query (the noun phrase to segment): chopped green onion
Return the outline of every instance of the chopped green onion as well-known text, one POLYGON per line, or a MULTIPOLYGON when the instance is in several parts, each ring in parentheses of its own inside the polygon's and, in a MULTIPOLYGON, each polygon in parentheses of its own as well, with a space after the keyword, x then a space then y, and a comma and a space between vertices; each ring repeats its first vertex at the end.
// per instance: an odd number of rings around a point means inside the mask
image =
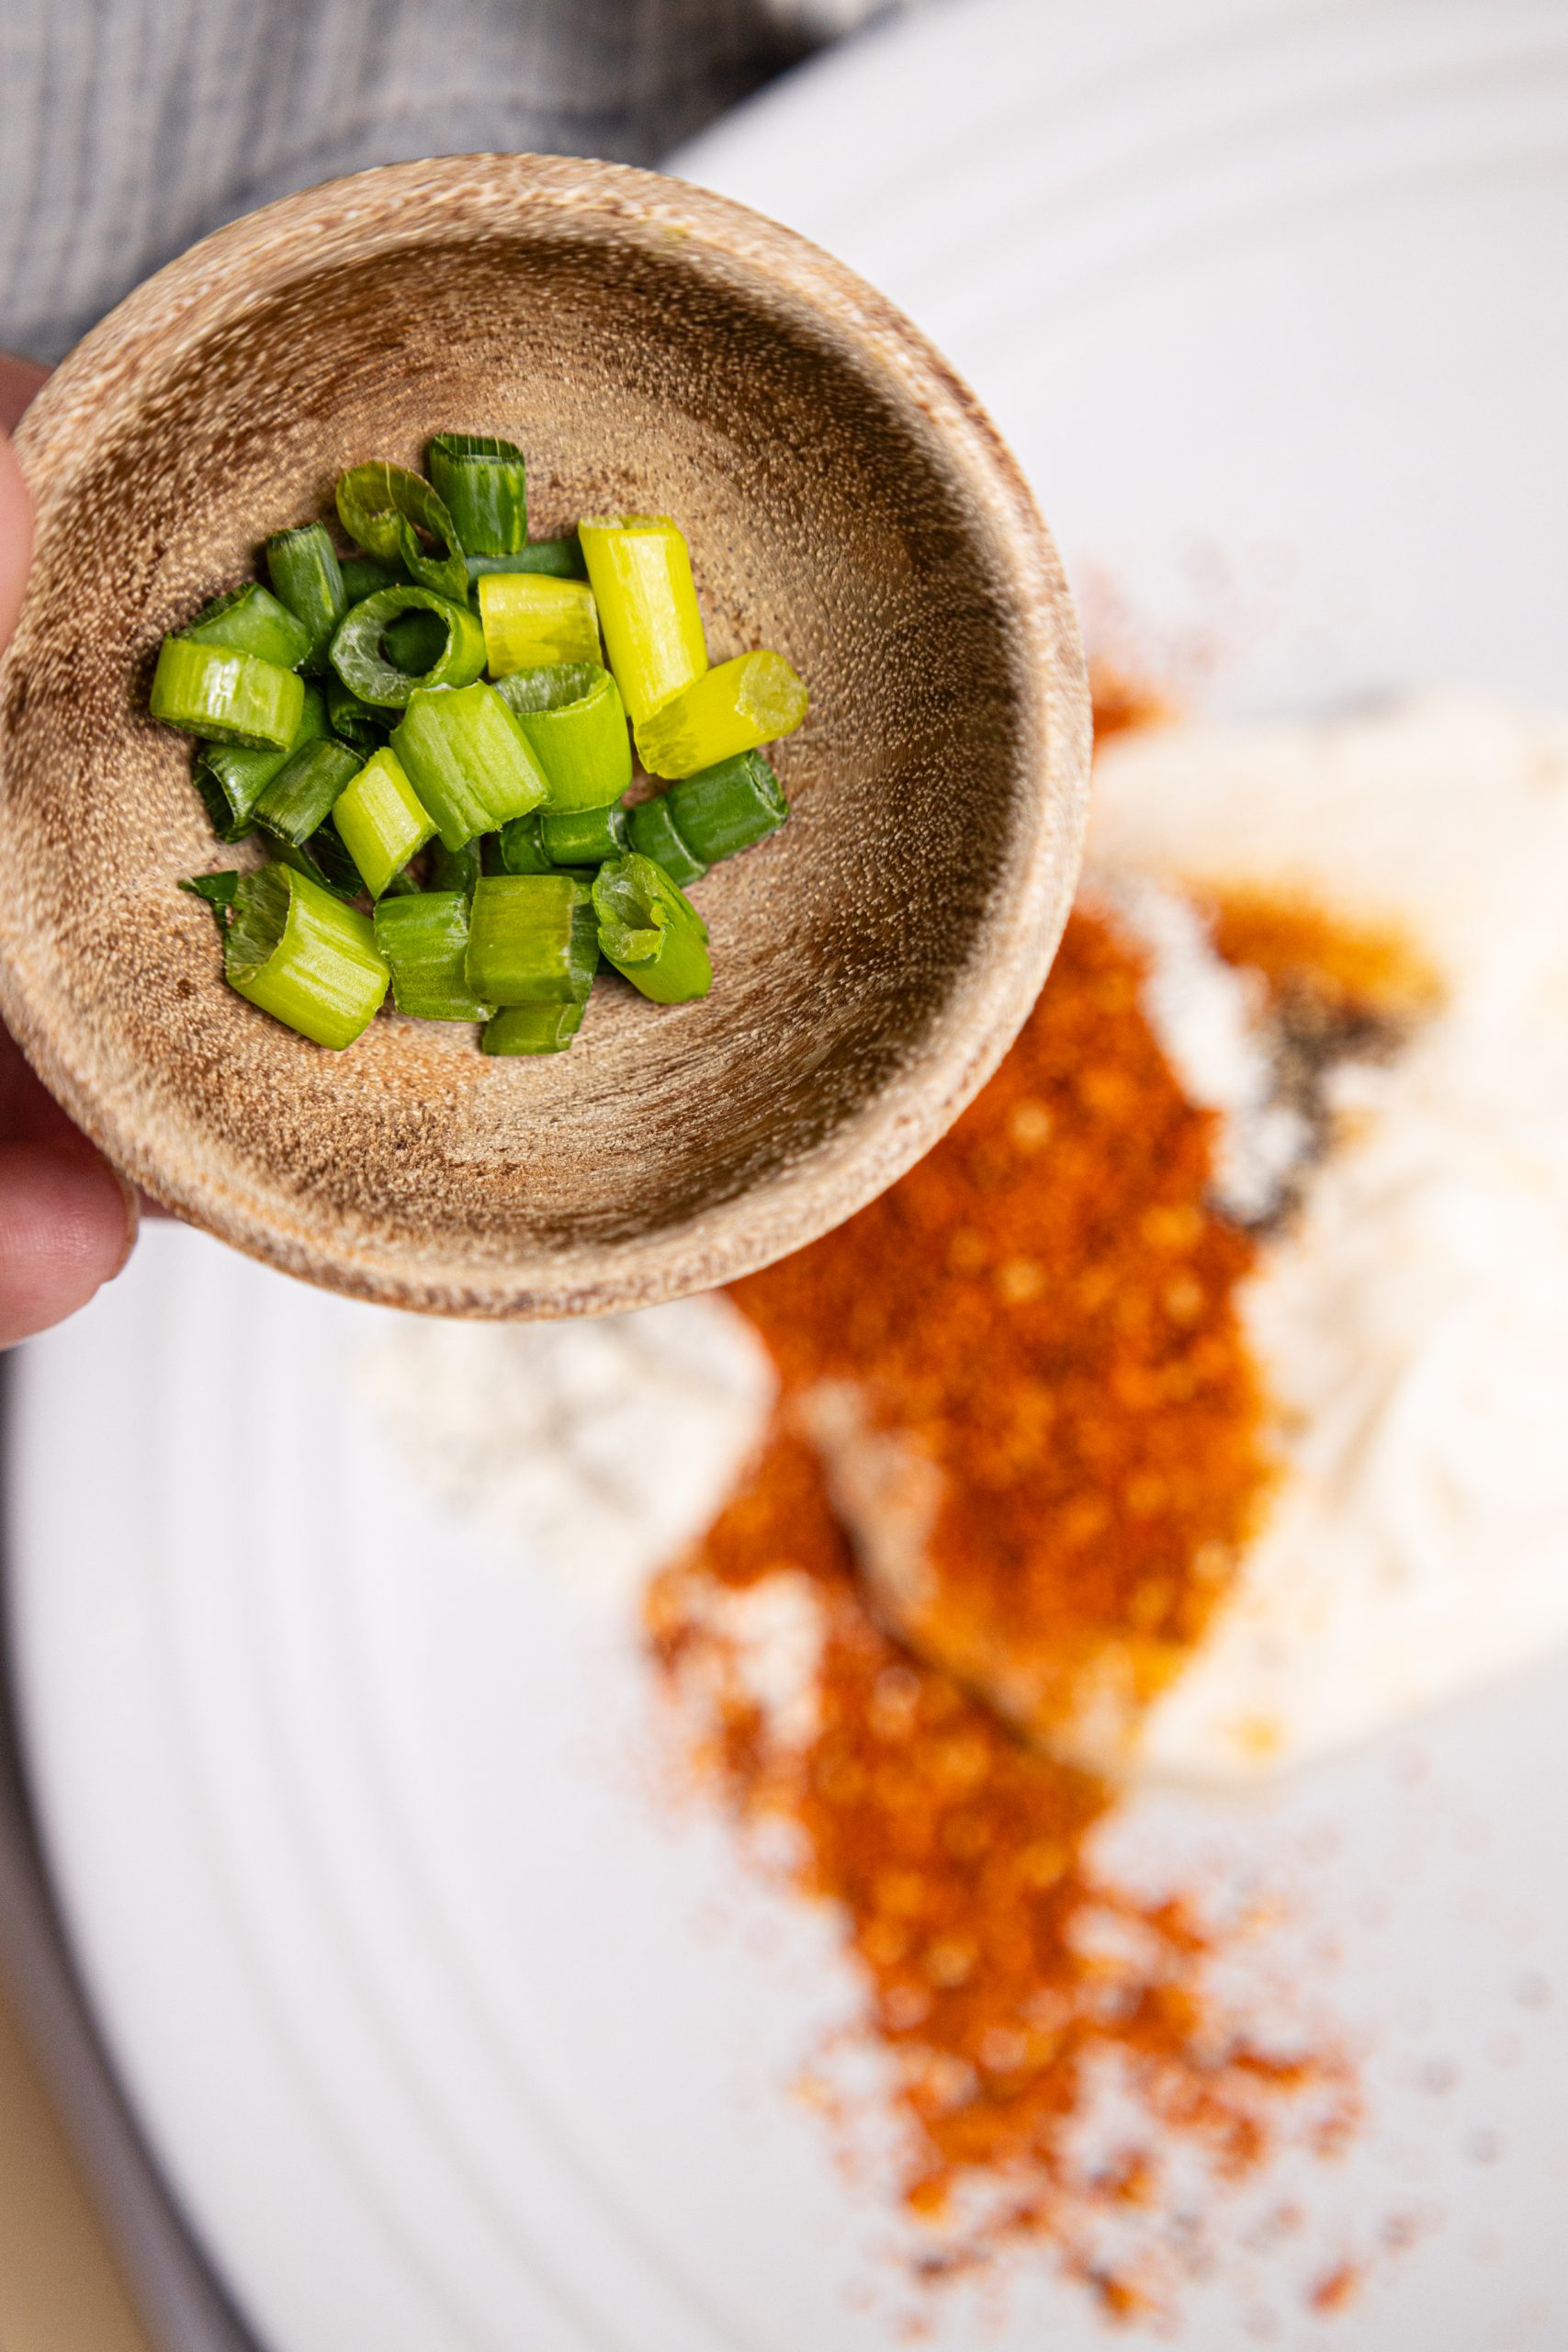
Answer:
POLYGON ((597 616, 592 589, 583 582, 536 573, 485 574, 477 585, 489 669, 494 678, 529 667, 598 661, 600 649, 597 616))
POLYGON ((309 630, 277 598, 258 583, 252 582, 212 600, 179 635, 189 642, 222 647, 255 656, 287 670, 298 669, 309 656, 312 645, 309 630))
POLYGON ((553 867, 578 867, 599 865, 608 858, 624 855, 628 846, 626 812, 615 804, 583 809, 555 810, 546 808, 538 817, 541 844, 553 867))
POLYGON ((494 836, 498 863, 494 870, 521 875, 551 873, 557 869, 543 847, 540 830, 542 819, 535 812, 512 820, 494 836))
POLYGON ((406 706, 416 688, 446 685, 463 686, 479 677, 486 663, 483 631, 468 608, 417 584, 385 588, 352 607, 331 642, 330 660, 341 682, 367 704, 394 708, 406 706), (388 659, 381 645, 390 623, 405 613, 416 610, 432 613, 446 628, 444 650, 423 676, 412 677, 388 659))
POLYGON ((400 561, 413 581, 436 593, 457 600, 467 598, 468 578, 461 544, 447 507, 431 483, 406 468, 378 460, 351 469, 338 479, 335 502, 344 530, 367 553, 383 562, 400 561), (438 554, 426 555, 420 533, 438 542, 438 554))
POLYGON ((467 552, 465 561, 470 583, 491 572, 536 572, 561 578, 586 579, 586 568, 579 540, 574 533, 570 537, 534 540, 511 554, 490 556, 467 552))
POLYGON ((407 577, 401 563, 385 563, 367 556, 346 556, 340 559, 340 567, 349 607, 385 588, 402 583, 407 577))
POLYGON ((234 744, 209 743, 200 746, 194 769, 194 778, 217 837, 224 842, 237 842, 251 830, 254 808, 263 792, 300 745, 328 733, 326 707, 321 688, 307 683, 299 727, 288 749, 259 750, 234 744))
POLYGON ((289 758, 259 797, 254 812, 254 823, 282 841, 301 845, 325 822, 341 793, 361 767, 360 754, 332 738, 308 741, 289 758))
POLYGON ((280 837, 268 836, 277 859, 344 902, 354 902, 361 894, 364 887, 357 868, 331 817, 304 843, 295 843, 280 837))
POLYGON ((278 863, 243 876, 237 886, 225 945, 225 975, 240 995, 315 1043, 336 1049, 345 1047, 366 1029, 384 999, 389 976, 367 917, 344 905, 307 877, 278 863))
POLYGON ((704 877, 709 868, 693 852, 681 835, 671 814, 668 795, 642 802, 626 813, 630 848, 661 866, 673 881, 682 888, 704 877))
POLYGON ((555 873, 548 876, 482 876, 472 899, 467 974, 473 991, 499 1005, 586 1001, 599 960, 597 924, 588 886, 571 876, 555 873))
POLYGON ((451 515, 464 551, 491 557, 510 557, 524 547, 527 537, 525 454, 513 443, 492 435, 445 433, 432 439, 426 459, 432 481, 451 515))
POLYGON ((332 819, 372 898, 378 899, 412 856, 434 836, 435 826, 412 787, 394 752, 386 745, 376 752, 343 790, 333 807, 332 819))
POLYGON ((692 853, 710 866, 759 842, 784 822, 790 808, 773 768, 759 751, 751 749, 673 783, 665 797, 673 825, 692 853))
POLYGON ((481 1038, 481 1048, 487 1055, 530 1056, 553 1053, 569 1048, 582 1023, 586 1005, 573 1001, 550 1004, 529 1004, 500 1009, 488 1023, 481 1038))
POLYGON ((636 853, 604 864, 592 887, 592 901, 598 922, 598 943, 604 956, 642 994, 660 1003, 676 1003, 706 996, 712 984, 712 968, 706 944, 706 928, 696 910, 661 866, 636 853))
POLYGON ((324 524, 317 522, 272 535, 266 539, 265 552, 273 589, 279 601, 308 632, 310 643, 305 659, 306 667, 318 671, 324 662, 327 646, 350 605, 339 560, 324 524))
POLYGON ((792 731, 802 722, 807 708, 807 690, 791 665, 776 653, 760 650, 719 664, 636 726, 637 755, 651 775, 682 779, 792 731))
POLYGON ((418 797, 434 819, 445 844, 451 850, 538 807, 547 797, 547 782, 513 714, 490 684, 477 683, 459 687, 416 690, 390 742, 418 797))
POLYGON ((599 663, 570 663, 519 671, 499 682, 497 689, 514 711, 547 779, 551 809, 592 808, 619 799, 632 780, 632 758, 624 707, 612 674, 599 663))
POLYGON ((634 725, 697 680, 709 666, 686 541, 670 516, 615 515, 583 519, 578 533, 598 605, 608 661, 634 725))
POLYGON ((183 879, 178 888, 203 899, 209 906, 214 917, 220 940, 226 937, 229 915, 241 877, 237 871, 226 871, 183 879))
POLYGON ((389 623, 383 633, 382 649, 388 660, 407 676, 423 679, 446 650, 450 630, 444 617, 429 610, 414 608, 402 613, 389 623))
POLYGON ((207 739, 261 749, 287 750, 296 738, 304 708, 304 682, 291 670, 236 650, 170 636, 163 641, 151 691, 150 707, 153 718, 207 739))
POLYGON ((362 701, 330 668, 324 682, 326 709, 332 732, 367 754, 384 742, 397 714, 393 708, 374 707, 362 701))
POLYGON ((433 891, 459 890, 469 898, 482 869, 480 840, 475 839, 455 851, 448 850, 437 836, 431 848, 427 861, 428 888, 433 891))
POLYGON ((374 917, 376 944, 390 967, 393 994, 399 1011, 414 1018, 448 1021, 486 1021, 495 1008, 474 994, 466 978, 465 964, 469 934, 468 899, 460 890, 441 890, 381 900, 374 917))

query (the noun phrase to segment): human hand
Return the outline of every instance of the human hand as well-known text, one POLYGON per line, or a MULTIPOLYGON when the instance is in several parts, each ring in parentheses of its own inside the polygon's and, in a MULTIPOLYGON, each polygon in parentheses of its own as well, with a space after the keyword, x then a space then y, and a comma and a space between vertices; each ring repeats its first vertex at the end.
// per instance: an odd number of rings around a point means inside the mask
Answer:
MULTIPOLYGON (((73 1314, 122 1268, 136 1238, 137 1197, 69 1120, 31 1071, 14 1042, 0 1029, 0 1347, 6 1347, 73 1314)), ((31 515, 27 492, 6 434, 45 376, 41 368, 0 356, 0 652, 9 640, 20 607, 31 550, 31 515)))

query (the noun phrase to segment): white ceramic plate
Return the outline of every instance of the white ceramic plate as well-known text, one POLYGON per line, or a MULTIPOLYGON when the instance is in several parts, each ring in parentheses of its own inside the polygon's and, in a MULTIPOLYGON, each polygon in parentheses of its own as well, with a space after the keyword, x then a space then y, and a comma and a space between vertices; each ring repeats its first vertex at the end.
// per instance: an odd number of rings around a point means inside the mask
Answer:
MULTIPOLYGON (((26 1748, 62 1904, 117 2061, 169 2174, 272 2352, 877 2352, 896 2340, 876 2184, 845 2190, 821 2122, 785 2094, 820 2027, 853 2004, 828 1922, 755 1887, 718 1821, 660 1790, 656 1712, 634 1643, 522 1561, 488 1553, 424 1502, 356 1403, 344 1367, 378 1316, 296 1288, 181 1230, 163 1229, 92 1311, 22 1355, 8 1442, 13 1622, 26 1748)), ((1292 707, 1431 678, 1562 698, 1568 413, 1568 23, 1558 3, 1321 6, 1159 0, 1077 8, 988 0, 903 23, 809 69, 694 152, 686 167, 832 244, 909 308, 981 390, 1023 457, 1076 568, 1115 576, 1153 645, 1224 647, 1209 698, 1231 709, 1292 707)), ((1568 2172, 1568 1667, 1555 1665, 1242 1808, 1170 1798, 1135 1807, 1128 1834, 1294 1887, 1309 1935, 1338 1944, 1324 1996, 1368 2044, 1371 2123, 1339 2172, 1296 2184, 1310 2211, 1301 2241, 1231 2254, 1188 2303, 1189 2339, 1213 2352, 1332 2342, 1355 2352, 1490 2352, 1568 2340, 1560 2215, 1568 2172), (1306 2310, 1312 2281, 1411 2214, 1419 2240, 1332 2321, 1306 2310)), ((1088 2346, 1102 2330, 1081 2293, 1043 2272, 1021 2279, 1000 2345, 1088 2346)), ((972 2306, 937 2306, 936 2346, 975 2342, 972 2306)))

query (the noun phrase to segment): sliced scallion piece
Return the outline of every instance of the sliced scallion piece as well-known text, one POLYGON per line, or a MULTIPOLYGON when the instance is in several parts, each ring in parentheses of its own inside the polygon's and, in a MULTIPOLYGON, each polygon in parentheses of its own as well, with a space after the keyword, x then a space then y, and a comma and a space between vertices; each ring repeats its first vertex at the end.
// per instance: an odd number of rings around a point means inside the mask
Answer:
POLYGON ((598 661, 600 648, 597 616, 592 590, 586 582, 531 572, 486 574, 478 582, 478 598, 490 672, 495 679, 524 668, 598 661))
POLYGON ((470 897, 482 868, 481 841, 477 838, 455 851, 448 850, 437 836, 431 847, 426 864, 429 888, 433 891, 459 890, 467 897, 470 897))
POLYGON ((207 743, 200 746, 193 773, 207 812, 219 840, 229 843, 242 839, 251 830, 256 801, 292 754, 305 743, 328 733, 326 706, 321 688, 306 684, 299 728, 288 749, 261 750, 232 744, 207 743))
POLYGON ((636 725, 701 676, 707 667, 705 644, 686 541, 669 516, 613 515, 586 518, 579 525, 579 537, 597 603, 609 665, 615 677, 629 718, 636 725))
POLYGON ((406 675, 423 680, 446 651, 449 630, 445 617, 426 609, 412 608, 394 617, 383 633, 382 649, 387 658, 406 675))
POLYGON ((662 1004, 705 998, 712 985, 712 968, 706 944, 706 928, 697 911, 663 868, 646 856, 634 853, 602 865, 592 887, 592 902, 597 918, 599 944, 605 957, 645 996, 662 1004))
POLYGON ((680 833, 671 813, 668 795, 642 802, 626 813, 630 848, 655 862, 682 888, 703 878, 709 868, 695 856, 680 833))
POLYGON ((199 898, 208 904, 214 917, 220 940, 226 937, 230 912, 241 876, 237 871, 225 871, 183 879, 178 886, 181 889, 199 898))
POLYGON ((560 578, 587 579, 586 566, 576 534, 568 537, 534 540, 508 555, 488 556, 467 551, 465 560, 470 584, 490 572, 535 572, 560 578))
POLYGON ((491 685, 479 682, 460 687, 415 691, 390 743, 415 793, 434 820, 446 847, 452 850, 537 808, 547 797, 547 783, 518 721, 491 685))
POLYGON ((288 750, 297 736, 304 707, 304 682, 291 670, 231 648, 192 641, 186 637, 165 637, 161 649, 150 695, 152 718, 209 740, 262 749, 288 750))
POLYGON ((345 685, 333 670, 328 669, 324 684, 325 705, 332 733, 367 753, 381 746, 398 716, 397 709, 366 704, 345 685))
POLYGON ((497 689, 517 715, 549 785, 548 808, 558 810, 596 808, 619 799, 632 780, 632 758, 624 707, 613 676, 599 663, 581 662, 523 670, 499 681, 497 689))
POLYGON ((446 432, 431 440, 426 453, 430 477, 451 516, 465 553, 493 557, 510 557, 525 546, 527 535, 525 454, 514 443, 491 435, 446 432))
POLYGON ((416 583, 382 590, 352 607, 331 642, 330 660, 340 681, 361 700, 372 706, 394 709, 406 706, 416 688, 446 685, 463 686, 477 679, 486 665, 483 630, 467 607, 416 583), (415 610, 431 613, 446 627, 445 648, 423 676, 412 676, 388 658, 381 643, 389 626, 402 615, 415 610))
POLYGON ((265 542, 265 553, 272 586, 278 600, 309 633, 305 667, 318 671, 324 661, 329 641, 348 609, 350 601, 337 555, 324 524, 317 522, 271 535, 265 542))
POLYGON ((333 821, 372 898, 378 899, 409 861, 434 836, 435 826, 415 794, 394 752, 385 745, 376 752, 342 790, 333 808, 333 821))
POLYGON ((775 772, 761 752, 751 749, 673 783, 664 799, 676 831, 694 854, 710 866, 759 842, 785 821, 790 808, 775 772))
POLYGON ((772 651, 756 651, 717 665, 635 727, 637 754, 649 774, 664 778, 685 778, 762 743, 791 733, 807 715, 807 696, 804 684, 786 660, 772 651))
POLYGON ((302 845, 325 822, 341 793, 362 766, 359 753, 333 739, 325 738, 307 742, 288 759, 260 797, 254 811, 254 823, 281 841, 302 845))
POLYGON ((473 992, 499 1005, 586 1001, 599 960, 597 923, 588 886, 570 876, 555 874, 547 876, 481 876, 471 903, 467 976, 473 992))
POLYGON ((386 563, 367 556, 355 555, 340 558, 340 564, 347 602, 350 607, 387 587, 402 583, 407 576, 401 563, 386 563))
POLYGON ((556 870, 543 845, 540 830, 541 818, 535 812, 511 820, 496 834, 496 870, 518 875, 545 874, 556 870))
POLYGON ((304 843, 294 843, 276 836, 267 836, 277 859, 344 902, 352 902, 360 897, 364 887, 357 867, 330 817, 304 843))
POLYGON ((385 996, 389 976, 367 917, 343 904, 306 876, 278 863, 242 876, 235 889, 225 945, 225 970, 231 985, 248 1001, 317 1044, 335 1049, 345 1047, 366 1029, 385 996))
POLYGON ((400 1012, 413 1017, 444 1021, 487 1021, 496 1008, 473 993, 465 969, 469 933, 469 899, 460 890, 441 890, 381 900, 374 916, 376 943, 390 969, 394 1000, 400 1012))
POLYGON ((298 669, 309 656, 312 645, 309 630, 277 598, 259 583, 252 582, 212 600, 179 635, 190 642, 224 647, 253 655, 285 669, 298 669))
POLYGON ((533 1004, 502 1008, 490 1020, 482 1035, 481 1046, 486 1055, 534 1056, 567 1050, 582 1023, 586 1004, 572 1002, 533 1004))
POLYGON ((345 532, 368 554, 381 562, 400 562, 413 581, 438 594, 459 600, 467 597, 468 579, 461 543, 445 503, 429 481, 405 468, 379 460, 353 468, 338 479, 335 502, 345 532), (436 552, 426 553, 421 533, 436 542, 436 552))
POLYGON ((583 809, 555 810, 547 808, 540 812, 538 820, 541 846, 554 867, 582 867, 600 865, 607 858, 624 855, 628 846, 626 812, 615 804, 583 809))

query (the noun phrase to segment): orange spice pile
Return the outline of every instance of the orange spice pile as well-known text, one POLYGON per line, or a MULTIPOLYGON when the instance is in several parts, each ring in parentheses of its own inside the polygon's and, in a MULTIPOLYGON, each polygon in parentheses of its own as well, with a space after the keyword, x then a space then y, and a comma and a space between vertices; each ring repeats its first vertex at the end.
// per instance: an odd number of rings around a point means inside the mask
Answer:
POLYGON ((1098 919, 1075 915, 1045 992, 1008 1060, 949 1137, 898 1185, 838 1232, 735 1290, 780 1366, 784 1402, 771 1445, 697 1553, 661 1577, 650 1601, 651 1638, 673 1683, 702 1700, 708 1752, 743 1820, 784 1816, 796 1830, 796 1883, 840 1905, 866 1991, 868 2030, 894 2064, 909 2208, 939 2225, 931 2267, 963 2267, 1019 2236, 1045 2240, 1119 2312, 1153 2291, 1139 2262, 1109 2254, 1105 2218, 1156 2208, 1172 2149, 1232 2179, 1260 2167, 1287 2111, 1333 2136, 1351 2112, 1339 2061, 1259 2047, 1208 1997, 1213 1938, 1190 1905, 1139 1903, 1098 1880, 1088 1845, 1115 1800, 1109 1786, 1029 1746, 972 1694, 994 1647, 1028 1665, 1028 1719, 1037 1734, 1071 1711, 1084 1661, 1113 1645, 1149 1693, 1200 1635, 1269 1481, 1260 1397, 1235 1308, 1254 1246, 1208 1206, 1213 1127, 1178 1089, 1138 1006, 1138 958, 1098 919), (890 1430, 940 1476, 941 1507, 928 1543, 943 1573, 908 1649, 878 1622, 806 1428, 822 1383, 852 1383, 873 1431, 890 1430), (747 1680, 715 1595, 736 1597, 782 1576, 814 1598, 822 1634, 810 1722, 784 1736, 747 1680), (1136 2115, 1110 2152, 1086 2157, 1079 2126, 1110 2073, 1136 2115))

